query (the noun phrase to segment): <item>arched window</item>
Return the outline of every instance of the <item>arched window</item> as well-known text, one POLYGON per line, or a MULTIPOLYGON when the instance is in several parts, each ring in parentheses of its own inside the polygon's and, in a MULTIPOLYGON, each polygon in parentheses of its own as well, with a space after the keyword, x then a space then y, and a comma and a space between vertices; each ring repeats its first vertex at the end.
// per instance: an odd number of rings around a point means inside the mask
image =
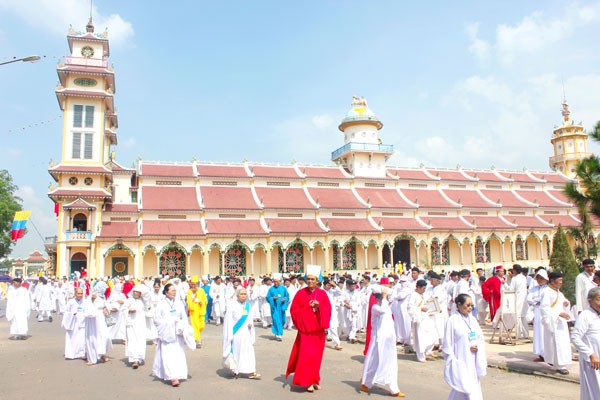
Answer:
POLYGON ((82 213, 77 213, 73 218, 73 230, 82 231, 86 231, 88 230, 87 225, 87 217, 86 215, 82 213))

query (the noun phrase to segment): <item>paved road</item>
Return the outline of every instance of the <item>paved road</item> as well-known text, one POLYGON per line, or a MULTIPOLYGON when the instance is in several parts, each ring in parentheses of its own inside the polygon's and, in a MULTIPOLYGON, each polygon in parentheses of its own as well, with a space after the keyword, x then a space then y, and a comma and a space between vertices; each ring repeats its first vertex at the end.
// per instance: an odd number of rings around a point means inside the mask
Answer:
MULTIPOLYGON (((25 341, 8 340, 9 327, 5 317, 0 318, 0 400, 14 400, 39 398, 56 399, 69 397, 89 400, 138 399, 195 399, 208 394, 222 400, 238 398, 246 399, 326 398, 332 400, 354 398, 372 399, 385 398, 386 391, 376 390, 369 394, 359 393, 359 381, 362 370, 362 345, 344 344, 344 351, 326 350, 322 370, 322 390, 313 394, 292 392, 283 375, 291 346, 295 337, 295 331, 285 332, 283 342, 272 341, 269 330, 257 328, 257 364, 262 377, 260 381, 241 379, 234 380, 222 369, 220 356, 221 340, 220 326, 208 325, 204 335, 204 348, 187 354, 190 378, 178 388, 173 388, 149 376, 155 348, 149 345, 147 355, 148 364, 137 370, 128 369, 124 362, 124 346, 116 343, 109 353, 111 360, 107 363, 89 367, 82 361, 67 361, 63 359, 64 336, 58 315, 53 323, 30 321, 30 338, 25 341)), ((579 385, 537 377, 506 372, 490 368, 483 382, 484 399, 488 400, 549 399, 554 398, 563 400, 578 399, 579 385)), ((421 364, 414 361, 414 356, 399 354, 399 386, 409 399, 446 399, 449 391, 443 379, 443 360, 421 364)), ((4 302, 0 302, 0 309, 5 310, 4 302)))

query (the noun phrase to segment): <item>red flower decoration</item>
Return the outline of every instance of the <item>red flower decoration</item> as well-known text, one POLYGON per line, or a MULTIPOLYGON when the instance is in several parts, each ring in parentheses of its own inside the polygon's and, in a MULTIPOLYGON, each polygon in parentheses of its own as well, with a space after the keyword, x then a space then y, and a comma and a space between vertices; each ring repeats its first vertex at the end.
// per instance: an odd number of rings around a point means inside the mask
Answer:
POLYGON ((161 272, 162 275, 165 275, 167 272, 164 268, 161 272))

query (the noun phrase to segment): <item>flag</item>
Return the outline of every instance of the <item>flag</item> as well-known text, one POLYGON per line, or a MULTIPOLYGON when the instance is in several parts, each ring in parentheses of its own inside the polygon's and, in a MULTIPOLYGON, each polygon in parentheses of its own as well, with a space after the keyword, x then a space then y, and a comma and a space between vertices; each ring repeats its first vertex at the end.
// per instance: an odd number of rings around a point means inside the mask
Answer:
POLYGON ((11 228, 11 240, 17 240, 23 237, 26 223, 31 215, 31 211, 17 211, 15 215, 11 228))

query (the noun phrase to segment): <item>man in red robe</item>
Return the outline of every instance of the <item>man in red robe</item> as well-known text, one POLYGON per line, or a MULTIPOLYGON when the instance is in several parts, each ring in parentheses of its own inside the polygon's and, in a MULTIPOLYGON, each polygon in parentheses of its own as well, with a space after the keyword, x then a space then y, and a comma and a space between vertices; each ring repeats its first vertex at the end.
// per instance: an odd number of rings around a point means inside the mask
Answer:
POLYGON ((317 286, 319 271, 315 271, 315 266, 309 265, 307 269, 307 286, 296 293, 290 309, 291 318, 298 331, 289 359, 286 374, 286 379, 293 373, 293 384, 298 386, 307 387, 308 393, 320 389, 320 371, 326 340, 326 331, 329 327, 331 318, 331 305, 326 292, 317 286))
POLYGON ((483 299, 488 302, 490 311, 490 317, 491 321, 493 321, 497 311, 500 306, 501 302, 501 290, 504 283, 504 270, 502 266, 497 266, 494 270, 494 276, 491 277, 484 282, 481 287, 483 299))
POLYGON ((129 297, 128 295, 131 291, 135 285, 135 281, 134 283, 133 278, 134 277, 126 276, 126 279, 123 285, 122 293, 128 298, 129 297))

